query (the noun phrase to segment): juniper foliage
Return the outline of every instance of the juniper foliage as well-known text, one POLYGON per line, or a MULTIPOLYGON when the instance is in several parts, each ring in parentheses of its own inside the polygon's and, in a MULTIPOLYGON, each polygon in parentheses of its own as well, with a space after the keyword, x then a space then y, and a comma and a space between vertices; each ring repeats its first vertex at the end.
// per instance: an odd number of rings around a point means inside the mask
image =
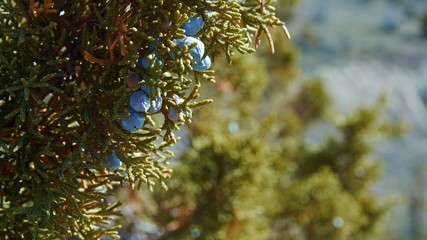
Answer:
POLYGON ((104 200, 114 186, 129 182, 132 188, 138 188, 145 183, 150 190, 156 183, 165 188, 172 171, 167 167, 168 160, 172 155, 170 148, 178 141, 174 134, 185 122, 189 122, 195 109, 213 100, 199 98, 199 90, 203 82, 214 82, 214 70, 193 71, 188 47, 179 52, 172 39, 185 37, 185 31, 179 27, 195 15, 203 16, 204 26, 197 36, 207 45, 205 54, 214 58, 222 53, 230 60, 234 52, 252 53, 263 33, 272 44, 269 27, 280 27, 286 30, 283 23, 275 16, 274 1, 244 1, 240 0, 210 1, 135 0, 109 1, 80 0, 76 1, 32 0, 1 0, 0 5, 0 192, 1 197, 0 216, 0 234, 7 239, 60 239, 70 235, 83 239, 97 239, 104 235, 116 237, 119 226, 112 227, 107 224, 118 214, 117 204, 105 204, 104 200), (159 114, 145 114, 146 123, 142 130, 131 134, 120 128, 120 119, 126 118, 130 93, 141 87, 143 83, 159 88, 164 102, 159 114), (152 46, 165 60, 163 68, 150 57, 151 68, 147 71, 137 64, 139 58, 150 53, 152 46), (118 171, 107 171, 104 166, 107 154, 113 150, 124 164, 118 171), (176 106, 188 112, 186 116, 181 115, 176 123, 167 118, 168 110, 176 106), (144 80, 133 87, 126 86, 126 77, 131 73, 137 73, 144 80), (171 100, 176 94, 185 100, 179 106, 171 100))
MULTIPOLYGON (((330 97, 320 79, 301 80, 297 75, 298 50, 289 42, 275 43, 277 53, 268 59, 263 58, 269 49, 260 51, 250 56, 234 56, 232 69, 226 68, 226 63, 217 60, 216 67, 224 70, 217 74, 217 84, 206 90, 206 94, 216 99, 221 99, 200 112, 182 134, 188 145, 183 154, 178 157, 173 168, 175 176, 170 182, 168 192, 156 192, 149 196, 143 192, 136 193, 143 201, 139 202, 138 198, 125 199, 126 194, 120 194, 122 201, 135 204, 141 222, 152 224, 158 235, 150 239, 285 239, 300 240, 317 239, 322 240, 377 239, 381 232, 381 219, 390 207, 389 202, 377 197, 372 191, 372 185, 379 177, 380 162, 372 152, 376 141, 385 137, 396 136, 401 128, 381 118, 386 101, 382 98, 375 105, 362 108, 346 116, 334 110, 330 97), (321 140, 313 141, 310 129, 320 132, 328 129, 321 140)), ((132 231, 132 226, 126 225, 128 230, 132 231)))

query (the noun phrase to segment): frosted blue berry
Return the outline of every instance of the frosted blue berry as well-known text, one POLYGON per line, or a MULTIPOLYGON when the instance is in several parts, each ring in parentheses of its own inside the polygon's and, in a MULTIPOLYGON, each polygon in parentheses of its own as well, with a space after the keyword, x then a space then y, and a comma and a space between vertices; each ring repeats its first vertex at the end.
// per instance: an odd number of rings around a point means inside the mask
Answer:
POLYGON ((183 103, 184 101, 184 99, 179 96, 175 94, 173 94, 172 98, 177 105, 178 103, 178 105, 183 103))
POLYGON ((122 128, 130 132, 134 132, 140 129, 141 129, 144 124, 145 119, 143 115, 140 113, 139 113, 132 109, 127 110, 130 114, 129 118, 125 118, 121 120, 121 124, 122 128))
POLYGON ((137 85, 141 80, 139 76, 135 73, 130 73, 127 77, 127 84, 129 87, 133 87, 137 85))
POLYGON ((179 119, 179 110, 176 108, 171 108, 168 113, 168 115, 167 115, 169 119, 175 122, 176 121, 179 119))
POLYGON ((155 113, 159 111, 160 111, 160 108, 161 110, 163 100, 161 96, 157 96, 155 100, 150 106, 150 108, 146 111, 149 113, 155 113))
POLYGON ((203 18, 200 16, 197 16, 190 18, 188 22, 184 23, 181 27, 183 29, 184 29, 187 36, 193 36, 197 34, 201 29, 203 26, 203 18))
POLYGON ((139 89, 144 92, 146 95, 150 96, 151 92, 151 87, 150 87, 146 85, 143 86, 139 89))
POLYGON ((153 54, 149 54, 142 57, 138 60, 138 65, 142 66, 147 71, 152 69, 152 67, 157 68, 158 65, 161 69, 164 65, 165 60, 164 60, 163 56, 159 54, 155 54, 154 57, 154 66, 151 65, 151 60, 150 62, 149 56, 153 54))
POLYGON ((196 63, 191 65, 193 69, 193 70, 198 71, 203 71, 209 69, 211 65, 211 60, 209 56, 206 56, 206 57, 196 63))
MULTIPOLYGON (((141 91, 145 93, 148 97, 150 100, 150 105, 148 110, 145 111, 148 113, 154 113, 159 112, 162 106, 163 100, 161 96, 161 89, 148 86, 149 85, 146 85, 141 87, 141 91), (152 101, 152 100, 153 93, 155 97, 154 101, 152 101)), ((155 81, 157 82, 161 82, 160 78, 155 81)))
MULTIPOLYGON (((155 88, 151 86, 150 82, 147 83, 141 87, 141 90, 145 92, 146 94, 150 96, 151 95, 151 91, 157 90, 158 88, 155 89, 155 88)), ((157 83, 161 82, 161 80, 159 79, 157 79, 156 82, 157 83)))
POLYGON ((162 29, 164 30, 166 30, 170 29, 170 28, 172 24, 172 22, 164 22, 166 23, 162 24, 162 29))
POLYGON ((115 151, 114 150, 107 156, 108 163, 104 164, 104 168, 105 167, 110 171, 114 171, 118 169, 122 164, 120 160, 117 156, 115 151))
POLYGON ((205 12, 208 18, 210 18, 210 22, 215 22, 217 19, 216 18, 218 14, 217 12, 209 10, 208 10, 205 12))
MULTIPOLYGON (((155 52, 157 49, 157 45, 153 42, 149 41, 151 42, 148 42, 147 46, 150 51, 151 52, 155 52)), ((152 37, 154 38, 154 41, 158 42, 161 40, 156 36, 152 37)))
POLYGON ((191 109, 190 111, 186 109, 183 110, 184 117, 188 119, 191 118, 191 111, 190 113, 191 109))
MULTIPOLYGON (((193 62, 194 60, 196 62, 201 60, 204 54, 205 48, 203 42, 196 38, 192 37, 188 37, 184 38, 181 38, 172 40, 177 44, 178 44, 178 50, 180 50, 185 46, 189 46, 194 43, 196 43, 196 46, 192 47, 188 52, 193 58, 193 62)), ((175 57, 173 53, 171 51, 171 58, 174 59, 175 57)))
POLYGON ((150 107, 150 98, 144 91, 140 90, 133 92, 131 95, 129 102, 132 109, 138 112, 146 112, 150 107))

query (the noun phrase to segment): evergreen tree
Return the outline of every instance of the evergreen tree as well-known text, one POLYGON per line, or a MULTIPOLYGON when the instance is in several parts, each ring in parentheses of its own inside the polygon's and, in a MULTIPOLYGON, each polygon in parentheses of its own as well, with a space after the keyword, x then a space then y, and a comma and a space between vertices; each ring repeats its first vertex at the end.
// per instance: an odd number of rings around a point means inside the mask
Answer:
POLYGON ((105 235, 116 237, 119 226, 110 227, 109 223, 118 213, 116 204, 103 202, 114 186, 123 186, 127 183, 138 190, 143 183, 150 189, 157 183, 166 188, 165 179, 169 178, 171 171, 166 165, 172 155, 170 149, 177 141, 174 132, 191 119, 193 110, 212 101, 199 98, 199 90, 203 81, 214 82, 214 71, 209 69, 212 61, 222 52, 230 60, 233 52, 248 53, 255 51, 249 44, 258 43, 264 33, 272 43, 268 27, 280 27, 287 32, 283 24, 275 15, 272 1, 201 1, 141 0, 103 1, 81 0, 70 1, 38 0, 1 0, 0 5, 0 124, 0 235, 7 239, 59 239, 72 236, 82 239, 98 239, 105 235))
POLYGON ((139 213, 142 221, 154 224, 158 239, 310 239, 375 239, 380 233, 378 228, 382 217, 390 205, 375 196, 371 191, 371 187, 379 175, 379 160, 372 157, 373 143, 381 137, 394 136, 400 132, 400 128, 382 120, 381 113, 385 103, 381 98, 376 105, 359 109, 347 117, 334 111, 329 96, 320 80, 314 79, 295 83, 297 51, 289 42, 276 43, 276 56, 264 60, 266 50, 258 52, 257 56, 236 56, 232 58, 233 66, 228 68, 226 62, 216 61, 215 67, 222 70, 217 76, 217 84, 205 93, 220 100, 198 112, 194 120, 183 133, 183 141, 188 143, 186 150, 179 158, 173 168, 175 174, 169 185, 169 192, 155 192, 152 199, 143 193, 145 197, 139 213), (317 126, 327 127, 331 132, 313 146, 306 141, 308 129, 323 130, 317 126))

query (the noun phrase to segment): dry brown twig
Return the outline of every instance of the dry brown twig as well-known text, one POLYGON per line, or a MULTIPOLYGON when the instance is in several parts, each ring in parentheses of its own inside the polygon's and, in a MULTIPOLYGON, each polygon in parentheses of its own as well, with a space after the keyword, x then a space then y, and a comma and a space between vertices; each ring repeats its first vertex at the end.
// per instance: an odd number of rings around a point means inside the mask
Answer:
MULTIPOLYGON (((273 54, 275 53, 275 49, 273 39, 271 34, 268 28, 269 27, 264 24, 261 24, 257 30, 257 31, 255 35, 255 48, 258 48, 260 44, 261 40, 261 33, 263 30, 266 35, 269 43, 270 48, 270 52, 273 54)), ((260 13, 264 15, 268 14, 267 13, 265 9, 264 2, 264 0, 259 0, 260 8, 260 13)), ((280 26, 283 31, 288 39, 291 39, 291 37, 288 30, 284 24, 280 26)))

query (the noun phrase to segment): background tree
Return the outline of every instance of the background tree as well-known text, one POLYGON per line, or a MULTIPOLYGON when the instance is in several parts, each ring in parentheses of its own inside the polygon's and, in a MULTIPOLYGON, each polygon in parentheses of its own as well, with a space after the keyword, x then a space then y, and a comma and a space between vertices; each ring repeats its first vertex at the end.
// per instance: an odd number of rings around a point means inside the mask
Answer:
MULTIPOLYGON (((194 120, 181 134, 184 147, 184 153, 178 156, 173 168, 175 176, 170 182, 168 192, 155 192, 153 196, 143 192, 139 193, 141 202, 134 197, 130 202, 138 202, 136 209, 142 222, 151 224, 150 230, 156 233, 154 239, 372 239, 379 237, 381 218, 389 207, 389 203, 377 198, 371 190, 371 186, 379 176, 380 162, 373 157, 372 150, 375 142, 383 137, 392 136, 400 132, 400 128, 382 120, 381 115, 385 100, 380 98, 376 105, 359 109, 348 116, 341 115, 334 110, 323 84, 317 78, 296 82, 298 50, 289 42, 276 43, 276 53, 273 57, 265 59, 267 48, 249 57, 236 56, 232 58, 233 66, 229 68, 226 63, 217 61, 214 67, 223 71, 217 73, 217 84, 203 93, 220 100, 198 112, 194 120)), ((147 232, 141 230, 138 234, 148 236, 147 232)), ((126 202, 124 195, 122 201, 126 202)))

